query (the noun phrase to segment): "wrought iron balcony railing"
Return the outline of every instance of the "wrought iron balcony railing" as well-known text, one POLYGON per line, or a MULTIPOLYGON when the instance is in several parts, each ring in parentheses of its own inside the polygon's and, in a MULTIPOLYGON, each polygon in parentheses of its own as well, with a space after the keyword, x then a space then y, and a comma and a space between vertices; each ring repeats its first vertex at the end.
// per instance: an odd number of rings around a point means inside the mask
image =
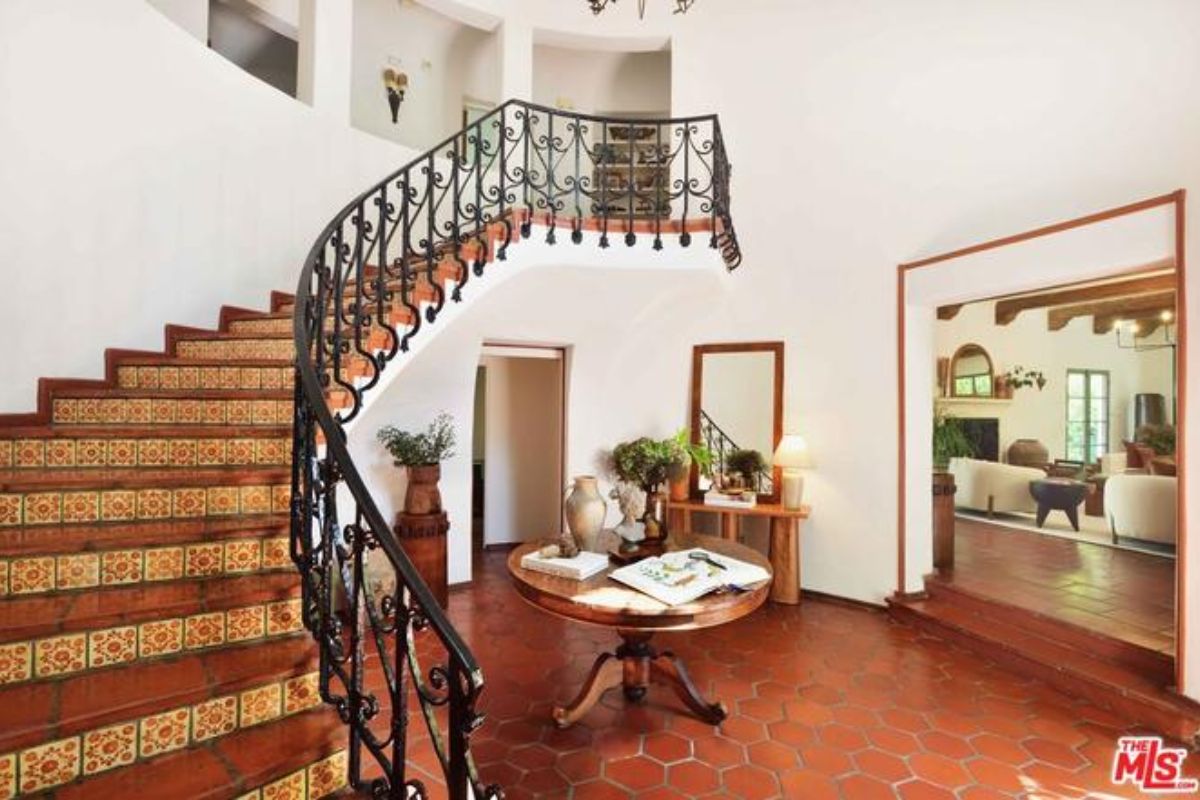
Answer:
POLYGON ((456 302, 491 259, 504 259, 511 244, 544 225, 546 242, 555 243, 561 229, 578 245, 590 231, 603 249, 617 235, 630 247, 647 236, 656 250, 671 236, 686 248, 700 231, 732 271, 741 260, 729 205, 730 168, 716 115, 667 120, 613 119, 564 112, 510 100, 356 197, 329 222, 309 252, 298 283, 294 316, 296 371, 290 550, 302 577, 304 623, 320 645, 320 692, 349 728, 349 782, 379 798, 426 797, 430 789, 408 767, 412 745, 426 737, 408 732, 408 708, 420 710, 451 799, 502 797, 498 787, 483 785, 470 754, 469 738, 483 720, 475 708, 484 684, 478 663, 397 542, 347 449, 344 426, 362 411, 364 397, 422 328, 435 322, 448 297, 456 302), (368 554, 371 562, 383 574, 369 580, 368 554))

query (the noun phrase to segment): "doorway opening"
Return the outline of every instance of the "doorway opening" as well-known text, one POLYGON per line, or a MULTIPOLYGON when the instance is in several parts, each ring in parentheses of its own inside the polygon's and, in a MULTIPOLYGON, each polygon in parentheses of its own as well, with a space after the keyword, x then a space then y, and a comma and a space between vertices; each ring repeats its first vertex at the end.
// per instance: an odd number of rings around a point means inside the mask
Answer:
POLYGON ((484 344, 477 370, 474 413, 472 520, 473 543, 476 550, 509 548, 518 544, 556 535, 561 530, 564 489, 566 352, 564 348, 502 344, 484 344))

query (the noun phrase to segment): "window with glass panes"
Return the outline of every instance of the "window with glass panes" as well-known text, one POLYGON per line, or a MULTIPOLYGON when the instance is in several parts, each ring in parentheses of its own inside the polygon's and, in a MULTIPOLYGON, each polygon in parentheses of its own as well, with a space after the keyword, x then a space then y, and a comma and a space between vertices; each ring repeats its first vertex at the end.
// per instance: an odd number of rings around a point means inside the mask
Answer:
POLYGON ((1108 451, 1109 425, 1109 374, 1105 371, 1071 369, 1067 374, 1067 404, 1066 459, 1091 463, 1096 461, 1108 451))

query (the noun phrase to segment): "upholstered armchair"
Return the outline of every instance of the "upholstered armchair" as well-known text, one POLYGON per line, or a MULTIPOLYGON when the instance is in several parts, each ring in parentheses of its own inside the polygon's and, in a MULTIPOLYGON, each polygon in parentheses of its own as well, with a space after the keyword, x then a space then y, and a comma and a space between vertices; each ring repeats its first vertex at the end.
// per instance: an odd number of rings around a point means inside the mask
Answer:
POLYGON ((965 458, 951 459, 949 469, 955 478, 956 486, 955 503, 956 507, 995 513, 1036 513, 1036 504, 1029 491, 1030 481, 1046 478, 1046 473, 1040 469, 965 458))
POLYGON ((1120 537, 1140 540, 1175 546, 1177 539, 1177 478, 1143 474, 1125 473, 1110 476, 1104 485, 1104 507, 1109 518, 1114 542, 1120 537))

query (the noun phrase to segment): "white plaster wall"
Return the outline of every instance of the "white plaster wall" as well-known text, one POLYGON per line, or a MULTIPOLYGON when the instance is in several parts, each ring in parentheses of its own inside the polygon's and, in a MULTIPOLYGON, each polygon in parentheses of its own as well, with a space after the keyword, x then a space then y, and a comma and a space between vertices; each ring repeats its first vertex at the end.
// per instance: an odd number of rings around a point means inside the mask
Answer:
POLYGON ((354 39, 351 100, 353 126, 372 134, 422 150, 433 146, 461 128, 464 98, 495 103, 500 101, 498 36, 460 23, 419 5, 403 3, 398 0, 354 0, 354 39), (397 122, 393 125, 382 79, 383 70, 389 67, 405 72, 410 80, 397 122))
POLYGON ((560 479, 561 455, 562 361, 553 359, 485 356, 480 363, 485 369, 486 391, 486 419, 484 543, 488 545, 531 541, 553 536, 562 530, 560 504, 564 489, 560 479))
POLYGON ((322 119, 309 108, 250 77, 141 0, 78 3, 67 0, 8 0, 0 4, 0 154, 0 252, 4 253, 5 290, 0 293, 0 315, 20 346, 20 358, 5 358, 0 366, 0 412, 21 412, 33 409, 37 378, 47 375, 101 377, 104 347, 161 349, 164 322, 213 327, 221 304, 265 308, 270 289, 291 290, 316 233, 349 198, 413 155, 409 150, 322 119), (84 69, 92 90, 72 91, 84 69))
POLYGON ((671 64, 669 51, 635 53, 572 49, 536 44, 533 49, 533 102, 552 107, 561 107, 584 113, 618 114, 627 113, 664 113, 670 110, 671 64))
POLYGON ((1047 309, 1022 312, 1012 323, 999 327, 994 322, 995 301, 967 304, 954 319, 936 323, 937 356, 950 358, 960 345, 974 342, 989 352, 997 375, 1017 365, 1042 372, 1049 382, 1042 391, 1032 388, 1018 390, 1009 404, 947 404, 947 411, 957 417, 994 417, 999 420, 1001 461, 1010 443, 1019 438, 1038 439, 1049 448, 1051 458, 1066 458, 1066 377, 1068 369, 1104 370, 1110 372, 1110 414, 1109 437, 1110 451, 1121 451, 1121 440, 1132 439, 1132 404, 1134 393, 1149 392, 1163 394, 1169 409, 1172 389, 1171 362, 1174 351, 1166 349, 1142 352, 1118 348, 1114 333, 1094 334, 1091 317, 1077 318, 1060 331, 1047 330, 1047 309))

